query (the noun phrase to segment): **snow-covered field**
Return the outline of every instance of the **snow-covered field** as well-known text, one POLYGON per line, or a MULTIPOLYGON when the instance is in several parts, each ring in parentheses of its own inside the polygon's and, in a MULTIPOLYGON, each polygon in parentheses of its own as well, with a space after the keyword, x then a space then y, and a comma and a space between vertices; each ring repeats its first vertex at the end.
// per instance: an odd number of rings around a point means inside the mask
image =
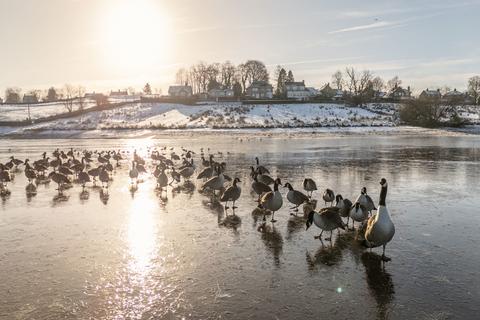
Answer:
MULTIPOLYGON (((243 105, 239 103, 213 103, 191 106, 187 105, 164 103, 142 103, 136 102, 118 108, 102 111, 93 111, 80 116, 39 123, 19 128, 0 128, 0 134, 7 135, 27 135, 44 133, 53 136, 58 132, 76 134, 80 132, 112 132, 122 130, 150 131, 159 129, 170 130, 180 129, 195 130, 226 129, 257 129, 304 128, 310 130, 322 128, 346 130, 350 128, 380 128, 384 129, 396 127, 399 123, 398 114, 399 105, 391 103, 375 104, 369 104, 363 107, 351 107, 340 104, 316 103, 302 104, 243 105)), ((478 107, 461 107, 460 116, 474 123, 480 124, 478 107)), ((57 108, 64 108, 63 105, 52 106, 44 106, 41 114, 36 111, 35 116, 40 117, 58 113, 57 108)), ((3 111, 0 119, 13 119, 20 111, 8 109, 3 111)))
POLYGON ((106 111, 91 112, 82 116, 65 119, 29 126, 29 130, 84 130, 107 129, 170 129, 221 128, 268 128, 291 127, 328 127, 375 126, 396 126, 396 114, 381 114, 374 110, 374 105, 363 108, 348 107, 343 105, 329 104, 242 105, 238 103, 198 105, 194 106, 160 103, 135 103, 130 105, 106 111))
MULTIPOLYGON (((65 105, 61 102, 53 102, 51 103, 46 103, 36 104, 30 105, 30 118, 33 120, 37 119, 51 116, 68 112, 65 105)), ((12 105, 4 104, 0 106, 0 121, 22 121, 28 119, 28 105, 12 105)), ((96 105, 95 101, 89 100, 85 100, 83 105, 85 109, 91 108, 96 105)), ((73 102, 73 110, 78 110, 79 106, 78 102, 73 102)))

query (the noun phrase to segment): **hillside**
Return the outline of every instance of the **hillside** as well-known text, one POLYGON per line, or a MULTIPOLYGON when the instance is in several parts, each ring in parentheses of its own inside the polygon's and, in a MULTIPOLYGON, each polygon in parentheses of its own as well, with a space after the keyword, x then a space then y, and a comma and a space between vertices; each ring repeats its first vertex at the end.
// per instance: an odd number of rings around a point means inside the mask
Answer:
MULTIPOLYGON (((213 103, 191 106, 177 104, 157 103, 132 103, 115 109, 99 111, 92 111, 80 116, 39 123, 19 128, 0 128, 3 133, 25 134, 46 131, 83 131, 92 130, 151 129, 234 129, 257 128, 296 128, 327 127, 393 127, 398 125, 398 111, 399 105, 390 103, 376 104, 369 104, 363 107, 352 107, 341 104, 321 104, 317 103, 301 104, 243 105, 239 103, 213 103)), ((467 119, 473 123, 479 123, 479 115, 476 108, 463 107, 460 113, 461 117, 467 119)), ((2 117, 7 120, 9 111, 4 111, 2 117)), ((17 117, 17 112, 12 114, 17 117)))

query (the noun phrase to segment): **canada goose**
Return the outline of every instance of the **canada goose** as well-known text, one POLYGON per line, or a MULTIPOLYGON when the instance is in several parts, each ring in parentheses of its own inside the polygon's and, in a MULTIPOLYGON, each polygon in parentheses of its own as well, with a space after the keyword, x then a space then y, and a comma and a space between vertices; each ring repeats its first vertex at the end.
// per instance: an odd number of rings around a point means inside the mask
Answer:
POLYGON ((256 170, 254 170, 260 174, 270 174, 269 170, 265 167, 261 165, 259 165, 259 158, 257 157, 255 157, 256 165, 256 170))
POLYGON ((356 204, 357 202, 359 203, 365 207, 367 211, 371 214, 372 210, 376 210, 376 208, 374 202, 371 197, 367 194, 367 190, 365 186, 361 189, 361 193, 357 198, 355 202, 356 204))
POLYGON ((139 173, 136 167, 136 162, 134 161, 132 161, 132 167, 129 172, 129 176, 131 180, 131 184, 133 185, 133 181, 135 178, 135 181, 138 185, 138 177, 139 173))
MULTIPOLYGON (((278 177, 274 183, 274 190, 266 193, 261 196, 260 203, 259 205, 265 209, 266 209, 272 212, 272 215, 271 222, 277 222, 274 218, 274 216, 275 212, 279 210, 282 206, 283 205, 283 201, 282 196, 278 189, 278 186, 281 185, 281 181, 278 177)), ((264 215, 264 219, 265 221, 265 217, 264 215)))
POLYGON ((214 172, 214 168, 209 166, 210 167, 206 167, 197 175, 197 179, 208 179, 212 177, 214 172))
POLYGON ((108 191, 109 175, 106 169, 102 166, 100 170, 99 176, 99 180, 100 180, 102 184, 102 188, 106 188, 108 191))
POLYGON ((284 187, 288 188, 287 199, 290 203, 294 204, 294 207, 290 208, 292 209, 296 212, 298 211, 298 207, 305 202, 309 200, 308 196, 299 191, 295 190, 294 189, 291 184, 287 182, 284 187))
POLYGON ((312 192, 317 190, 317 188, 316 184, 314 180, 309 178, 305 178, 303 183, 303 187, 305 191, 307 191, 308 196, 311 198, 313 194, 314 193, 312 192), (308 194, 309 193, 311 194, 308 194))
POLYGON ((345 218, 346 216, 347 220, 347 222, 346 224, 348 229, 349 220, 350 218, 349 214, 353 204, 352 203, 349 199, 343 198, 341 194, 337 194, 336 199, 336 208, 337 206, 340 210, 339 211, 340 216, 345 218))
POLYGON ((227 188, 224 192, 220 200, 221 202, 225 202, 225 209, 228 209, 228 201, 232 201, 233 202, 232 207, 232 209, 236 209, 235 202, 240 197, 241 193, 241 188, 236 183, 241 182, 239 178, 235 178, 233 181, 232 185, 227 188))
POLYGON ((210 167, 212 162, 213 156, 214 155, 210 155, 210 160, 206 160, 204 156, 202 155, 201 157, 202 161, 202 165, 205 167, 210 167))
POLYGON ((90 177, 88 173, 84 171, 80 171, 78 174, 78 182, 81 184, 82 188, 82 192, 83 190, 84 192, 86 183, 91 182, 90 177))
POLYGON ((9 192, 7 188, 7 183, 11 181, 11 176, 8 170, 3 170, 0 168, 0 190, 2 195, 10 194, 10 190, 9 192))
POLYGON ((168 184, 171 185, 175 182, 177 182, 177 183, 181 181, 181 177, 180 173, 176 171, 175 167, 172 167, 172 172, 171 170, 170 174, 172 178, 172 181, 168 184))
POLYGON ((24 163, 22 160, 14 158, 14 156, 10 156, 11 162, 12 163, 13 163, 15 171, 17 168, 17 166, 24 163))
POLYGON ((30 166, 29 161, 29 159, 26 159, 25 162, 25 169, 24 173, 27 178, 29 183, 32 183, 33 180, 37 178, 37 175, 34 169, 30 166))
POLYGON ((116 161, 116 166, 119 167, 120 165, 119 161, 123 160, 123 158, 119 151, 118 152, 114 152, 114 154, 112 158, 116 161))
POLYGON ((311 211, 308 216, 306 223, 306 229, 307 231, 313 222, 316 226, 322 230, 320 234, 314 237, 316 239, 320 239, 324 231, 330 231, 330 237, 325 239, 331 241, 332 239, 333 230, 340 228, 344 230, 345 226, 339 214, 339 208, 335 207, 329 207, 325 208, 322 208, 319 212, 311 211))
POLYGON ((202 187, 203 190, 208 189, 206 188, 213 190, 215 196, 215 192, 222 189, 224 185, 225 179, 223 174, 221 171, 219 166, 216 166, 215 170, 217 173, 217 175, 211 178, 204 183, 202 187))
POLYGON ((358 202, 357 202, 351 207, 349 215, 351 219, 352 217, 352 228, 355 229, 354 221, 355 222, 364 222, 368 217, 368 212, 366 208, 358 202))
POLYGON ((254 178, 254 181, 252 183, 252 188, 255 193, 259 196, 259 200, 258 201, 260 200, 260 196, 264 194, 264 193, 271 192, 272 190, 269 186, 263 183, 258 181, 257 176, 256 174, 253 178, 254 178))
POLYGON ((308 218, 308 214, 312 211, 316 211, 315 210, 317 206, 317 200, 313 199, 309 199, 309 200, 305 202, 302 209, 303 209, 304 216, 302 216, 306 219, 308 218))
POLYGON ((259 173, 257 177, 258 181, 263 183, 267 185, 271 185, 274 184, 274 179, 269 176, 266 174, 261 174, 259 173))
POLYGON ((161 189, 162 190, 168 186, 168 178, 166 174, 165 173, 165 169, 163 168, 161 168, 161 171, 157 177, 157 187, 161 189))
POLYGON ((188 179, 194 174, 195 170, 195 168, 193 164, 193 158, 191 162, 188 166, 186 166, 179 171, 179 173, 184 179, 188 179))
POLYGON ((58 189, 57 189, 59 194, 62 194, 63 188, 64 185, 70 183, 70 180, 64 174, 53 171, 47 176, 52 179, 58 185, 58 189))
POLYGON ((329 203, 332 205, 334 200, 335 200, 335 196, 334 192, 330 189, 327 188, 324 192, 323 197, 322 197, 325 202, 325 204, 326 206, 328 202, 329 203))
POLYGON ((395 233, 395 228, 393 223, 391 220, 386 204, 387 189, 388 187, 386 179, 382 178, 380 183, 382 187, 381 188, 379 207, 376 214, 369 219, 367 224, 367 228, 365 234, 365 245, 370 248, 378 247, 383 245, 382 261, 388 261, 391 259, 385 256, 385 250, 387 243, 391 241, 395 233))
POLYGON ((62 165, 58 167, 58 172, 63 174, 67 176, 73 175, 75 173, 67 167, 62 165))

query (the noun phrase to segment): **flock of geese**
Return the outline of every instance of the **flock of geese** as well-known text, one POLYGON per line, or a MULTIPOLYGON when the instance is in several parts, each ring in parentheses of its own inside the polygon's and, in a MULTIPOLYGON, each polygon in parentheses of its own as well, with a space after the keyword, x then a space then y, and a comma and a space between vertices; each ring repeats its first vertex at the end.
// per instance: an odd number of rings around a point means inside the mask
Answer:
MULTIPOLYGON (((200 192, 210 194, 218 201, 224 203, 225 210, 232 208, 234 216, 237 202, 242 192, 240 185, 241 180, 237 177, 233 178, 226 174, 227 163, 213 160, 218 154, 221 159, 222 153, 210 154, 210 148, 206 153, 201 149, 201 167, 197 168, 194 159, 195 152, 181 147, 181 154, 177 154, 173 148, 164 147, 148 149, 148 158, 144 158, 135 152, 115 150, 101 151, 75 150, 71 148, 67 152, 57 149, 49 156, 45 151, 38 160, 32 161, 28 159, 23 161, 12 156, 6 163, 0 163, 0 197, 10 196, 8 186, 23 165, 23 171, 28 183, 25 189, 27 196, 34 196, 37 192, 37 186, 52 181, 57 184, 58 196, 62 196, 64 190, 72 187, 75 182, 82 187, 81 196, 88 193, 85 189, 88 183, 101 188, 101 197, 109 198, 108 188, 116 168, 126 161, 130 161, 129 175, 131 192, 137 190, 141 177, 150 171, 156 181, 156 189, 161 193, 166 192, 168 187, 195 178, 202 181, 200 192)), ((324 239, 331 241, 334 230, 341 229, 355 230, 355 223, 360 224, 356 233, 367 248, 383 247, 382 261, 390 261, 385 255, 386 245, 393 239, 395 229, 386 205, 388 185, 385 178, 380 179, 380 198, 377 209, 365 186, 353 202, 330 189, 325 189, 322 195, 324 207, 317 210, 318 201, 313 198, 317 188, 316 182, 311 178, 305 178, 303 182, 303 192, 297 189, 289 182, 283 184, 280 178, 272 178, 269 169, 255 157, 255 166, 250 166, 251 189, 258 204, 256 209, 263 217, 263 224, 267 223, 266 216, 271 216, 270 223, 276 223, 275 215, 284 205, 284 195, 280 192, 280 188, 287 188, 285 199, 291 206, 291 215, 298 216, 301 205, 307 231, 313 224, 320 229, 320 234, 314 238, 322 240, 323 232, 330 232, 330 236, 324 239)))

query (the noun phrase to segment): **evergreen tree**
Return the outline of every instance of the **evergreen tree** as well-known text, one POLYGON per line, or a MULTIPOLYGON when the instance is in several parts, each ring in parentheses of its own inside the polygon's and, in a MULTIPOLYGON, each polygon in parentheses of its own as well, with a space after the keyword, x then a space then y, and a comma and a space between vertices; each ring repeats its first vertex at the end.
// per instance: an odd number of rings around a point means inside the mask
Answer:
POLYGON ((279 97, 284 97, 285 95, 285 83, 287 80, 287 73, 285 69, 284 68, 280 68, 278 72, 277 84, 276 91, 276 96, 279 97))
POLYGON ((294 79, 293 72, 290 70, 289 69, 286 81, 288 82, 292 82, 296 81, 294 79))
POLYGON ((50 87, 48 90, 47 97, 47 101, 54 101, 58 100, 58 96, 55 88, 54 87, 50 87))
POLYGON ((146 95, 151 95, 152 93, 151 87, 149 83, 145 83, 147 84, 145 85, 143 90, 146 95))

